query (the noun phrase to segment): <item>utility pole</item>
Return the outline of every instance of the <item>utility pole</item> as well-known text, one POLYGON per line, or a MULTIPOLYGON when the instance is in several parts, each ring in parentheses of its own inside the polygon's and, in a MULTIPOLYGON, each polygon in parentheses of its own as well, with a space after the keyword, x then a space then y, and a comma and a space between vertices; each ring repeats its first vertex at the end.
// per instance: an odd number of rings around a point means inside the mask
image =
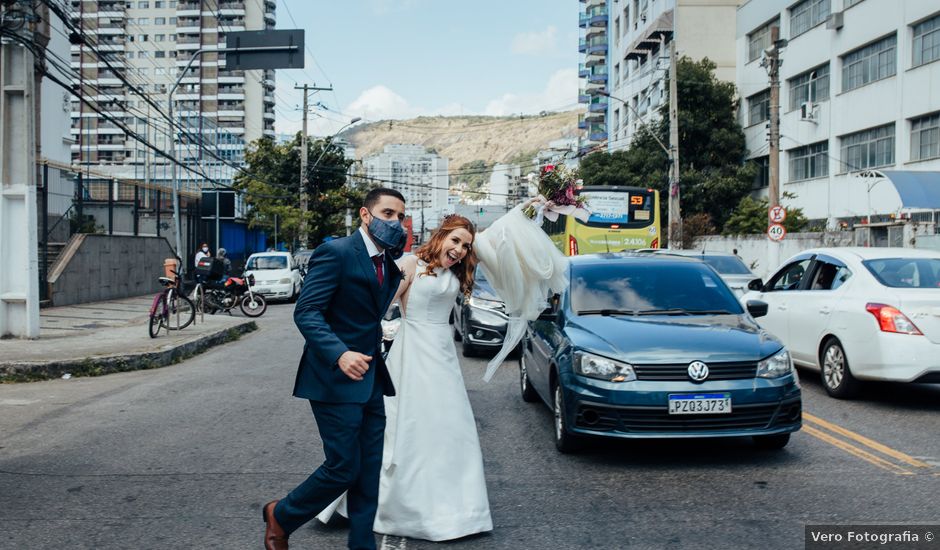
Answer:
MULTIPOLYGON (((762 63, 768 72, 770 83, 768 144, 769 148, 769 173, 768 192, 769 208, 779 206, 780 199, 779 192, 779 149, 780 143, 779 120, 779 70, 780 64, 779 49, 782 45, 779 40, 779 27, 775 26, 770 28, 771 44, 765 51, 765 56, 762 63)), ((768 237, 768 273, 779 265, 780 257, 780 243, 768 237)), ((768 211, 767 223, 769 229, 771 222, 768 211)))
POLYGON ((670 108, 669 112, 670 124, 670 153, 671 158, 669 195, 668 200, 668 248, 673 249, 682 249, 682 225, 680 201, 680 180, 679 157, 677 80, 677 45, 675 39, 671 42, 669 75, 670 89, 670 108))
POLYGON ((305 84, 302 86, 295 86, 295 89, 303 89, 303 119, 301 141, 300 191, 300 205, 301 215, 299 231, 299 238, 300 246, 306 248, 308 237, 308 230, 305 216, 308 209, 308 205, 307 186, 308 182, 307 167, 308 148, 307 144, 308 136, 308 107, 309 92, 326 91, 332 91, 332 86, 324 88, 305 84))

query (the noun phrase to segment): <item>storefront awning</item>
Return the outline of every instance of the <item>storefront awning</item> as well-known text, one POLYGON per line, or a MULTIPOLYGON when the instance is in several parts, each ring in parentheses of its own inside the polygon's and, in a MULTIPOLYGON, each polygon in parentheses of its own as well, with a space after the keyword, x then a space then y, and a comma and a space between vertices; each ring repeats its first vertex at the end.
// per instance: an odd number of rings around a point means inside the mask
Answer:
POLYGON ((936 210, 940 209, 940 172, 936 171, 873 170, 862 170, 858 175, 864 178, 873 178, 868 185, 869 193, 875 184, 884 179, 889 180, 901 198, 901 209, 931 209, 936 210))

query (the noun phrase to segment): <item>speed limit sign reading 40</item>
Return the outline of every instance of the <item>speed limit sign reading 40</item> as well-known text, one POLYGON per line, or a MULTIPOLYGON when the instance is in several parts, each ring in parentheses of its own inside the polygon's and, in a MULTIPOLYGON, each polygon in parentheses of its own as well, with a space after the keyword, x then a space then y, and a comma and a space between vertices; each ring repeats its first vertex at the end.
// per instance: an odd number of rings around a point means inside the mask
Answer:
POLYGON ((768 211, 768 215, 769 219, 772 224, 779 224, 783 222, 786 218, 786 210, 780 205, 770 207, 768 211))
POLYGON ((786 234, 784 226, 778 223, 774 223, 768 227, 767 234, 770 239, 774 241, 782 241, 786 234))

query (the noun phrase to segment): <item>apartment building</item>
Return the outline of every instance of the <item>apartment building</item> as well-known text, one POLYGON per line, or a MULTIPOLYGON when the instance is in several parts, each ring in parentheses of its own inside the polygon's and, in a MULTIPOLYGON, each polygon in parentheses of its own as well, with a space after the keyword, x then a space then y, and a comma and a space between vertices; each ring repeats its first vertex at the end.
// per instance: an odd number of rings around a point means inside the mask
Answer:
POLYGON ((448 159, 428 151, 424 146, 405 144, 391 144, 384 147, 383 152, 366 157, 362 160, 363 170, 368 178, 374 178, 376 183, 398 190, 406 199, 406 215, 412 216, 415 232, 429 230, 437 227, 439 219, 447 209, 449 184, 448 159))
POLYGON ((607 82, 611 97, 607 105, 608 151, 624 150, 629 146, 637 129, 657 118, 657 108, 668 100, 668 74, 671 49, 677 47, 677 57, 687 56, 698 61, 706 57, 717 64, 716 77, 721 80, 733 81, 735 77, 735 14, 742 0, 609 0, 608 18, 609 30, 607 40, 609 45, 607 82))
POLYGON ((607 98, 599 93, 606 90, 608 73, 607 64, 608 43, 607 36, 608 14, 608 0, 581 0, 583 9, 579 17, 581 32, 579 51, 584 56, 579 68, 579 77, 582 81, 578 97, 579 103, 586 105, 586 112, 579 117, 579 129, 586 131, 579 148, 582 153, 595 150, 603 145, 607 140, 607 98))
POLYGON ((745 129, 750 156, 763 167, 756 185, 759 193, 766 194, 769 161, 767 140, 770 96, 768 76, 761 60, 770 43, 772 27, 779 28, 782 64, 780 71, 780 191, 797 196, 783 204, 801 208, 810 219, 825 220, 830 228, 862 221, 887 219, 907 208, 893 184, 881 174, 886 170, 914 171, 933 176, 940 187, 940 5, 934 0, 803 0, 791 3, 778 0, 751 0, 739 9, 737 23, 737 84, 742 100, 739 118, 745 129))
MULTIPOLYGON (((176 157, 213 179, 230 184, 237 166, 243 164, 246 145, 263 136, 274 137, 274 71, 225 71, 225 52, 214 51, 225 46, 227 32, 274 29, 276 0, 70 0, 73 22, 80 26, 88 44, 72 44, 72 68, 82 73, 73 83, 109 116, 124 122, 130 130, 167 152, 174 148, 176 157), (198 49, 205 52, 191 63, 174 95, 174 117, 186 130, 172 147, 168 122, 153 105, 131 89, 124 79, 135 86, 166 113, 169 91, 198 49)), ((72 162, 93 167, 96 172, 120 178, 130 178, 171 186, 170 163, 127 135, 118 125, 75 100, 71 111, 73 137, 72 162)), ((184 190, 196 191, 208 184, 203 177, 182 169, 177 172, 184 190)))

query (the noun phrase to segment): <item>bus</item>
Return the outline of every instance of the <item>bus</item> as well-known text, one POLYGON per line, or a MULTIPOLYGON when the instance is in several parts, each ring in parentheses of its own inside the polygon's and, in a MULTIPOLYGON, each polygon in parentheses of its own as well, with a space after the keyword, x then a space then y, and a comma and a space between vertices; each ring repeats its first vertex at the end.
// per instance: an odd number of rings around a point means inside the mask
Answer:
POLYGON ((572 216, 559 216, 555 222, 544 219, 543 228, 562 252, 567 256, 603 252, 612 252, 648 248, 660 248, 661 230, 659 207, 659 191, 652 189, 621 186, 584 186, 576 192, 587 199, 587 208, 592 212, 586 223, 572 216))

